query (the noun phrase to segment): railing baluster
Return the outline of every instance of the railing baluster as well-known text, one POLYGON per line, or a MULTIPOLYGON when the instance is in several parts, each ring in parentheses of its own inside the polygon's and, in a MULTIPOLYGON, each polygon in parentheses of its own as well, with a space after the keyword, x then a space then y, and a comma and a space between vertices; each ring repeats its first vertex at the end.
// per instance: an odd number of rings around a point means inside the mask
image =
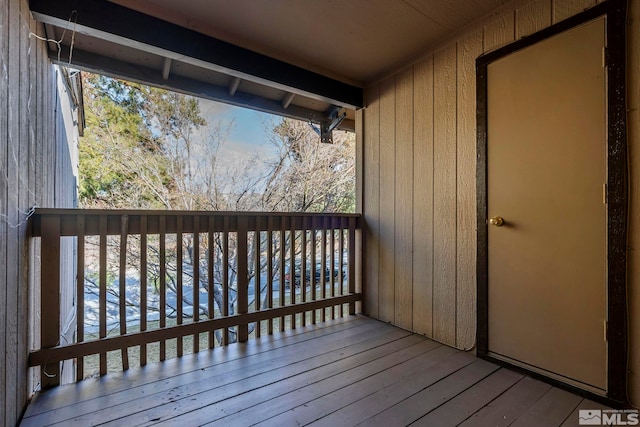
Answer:
MULTIPOLYGON (((245 216, 239 216, 237 219, 237 310, 237 314, 241 315, 248 313, 248 235, 248 218, 245 216)), ((248 324, 238 325, 237 336, 238 342, 246 342, 248 339, 248 324)))
MULTIPOLYGON (((286 238, 285 231, 286 229, 285 218, 282 216, 280 226, 280 273, 279 298, 279 306, 281 307, 285 305, 285 288, 286 284, 285 275, 286 247, 286 238)), ((281 332, 285 330, 285 318, 281 315, 279 322, 279 328, 281 332)), ((290 279, 289 288, 294 281, 294 274, 293 269, 290 272, 290 279)))
MULTIPOLYGON (((212 215, 208 217, 208 231, 207 260, 208 273, 207 282, 207 289, 208 291, 207 296, 208 318, 212 320, 215 316, 214 285, 215 287, 214 278, 214 257, 215 253, 214 246, 214 216, 212 215)), ((214 331, 211 329, 208 333, 208 344, 210 349, 213 349, 215 345, 215 338, 214 331)))
MULTIPOLYGON (((348 257, 349 261, 348 282, 349 293, 354 294, 356 290, 355 286, 356 280, 356 231, 356 218, 349 218, 348 241, 348 257)), ((356 312, 355 307, 355 302, 351 302, 349 305, 349 314, 353 316, 356 312)))
MULTIPOLYGON (((273 241, 274 217, 270 216, 268 219, 267 232, 267 302, 267 308, 273 308, 273 286, 274 266, 273 259, 274 255, 273 250, 273 241)), ((268 334, 273 334, 273 319, 269 317, 268 322, 268 334)))
MULTIPOLYGON (((330 244, 329 275, 329 279, 331 290, 331 297, 335 297, 335 279, 334 275, 335 263, 335 226, 333 218, 330 221, 331 224, 330 229, 330 244)), ((335 318, 337 307, 333 305, 330 309, 332 319, 336 319, 335 318)))
MULTIPOLYGON (((176 219, 176 292, 177 314, 177 324, 180 325, 183 323, 183 263, 184 258, 183 253, 183 217, 179 215, 176 219)), ((183 338, 180 336, 177 340, 176 349, 178 358, 183 355, 183 338)))
MULTIPOLYGON (((141 215, 140 222, 140 331, 147 331, 147 223, 148 225, 147 215, 141 215)), ((140 346, 140 365, 144 367, 147 363, 147 345, 143 343, 140 346)))
MULTIPOLYGON (((166 328, 166 215, 160 215, 159 222, 159 252, 160 250, 159 258, 160 276, 159 280, 160 284, 159 290, 160 296, 159 306, 160 313, 159 328, 166 328)), ((159 346, 160 347, 159 354, 159 360, 164 361, 166 357, 166 341, 161 339, 159 346)))
MULTIPOLYGON (((193 310, 194 322, 198 322, 200 313, 200 300, 199 296, 200 282, 200 251, 199 228, 199 216, 193 216, 193 224, 194 228, 193 235, 193 310)), ((195 353, 199 352, 199 334, 195 334, 193 337, 193 352, 195 353)))
MULTIPOLYGON (((99 221, 99 299, 99 337, 104 339, 107 335, 106 314, 107 290, 107 218, 105 215, 101 215, 99 221)), ((107 371, 107 354, 104 352, 100 352, 100 376, 106 375, 107 371)))
MULTIPOLYGON (((295 278, 296 262, 296 256, 295 244, 296 240, 295 221, 295 217, 291 216, 290 219, 291 223, 290 224, 290 261, 291 265, 290 267, 291 277, 289 290, 290 292, 290 304, 296 304, 296 282, 295 278)), ((291 329, 296 329, 296 314, 292 314, 290 318, 290 323, 291 329)), ((302 269, 300 273, 302 277, 306 273, 302 269)))
MULTIPOLYGON (((317 292, 316 288, 317 284, 316 276, 317 252, 316 248, 317 242, 317 222, 315 217, 310 221, 312 222, 311 237, 311 264, 310 268, 311 274, 311 300, 316 302, 317 296, 317 292)), ((317 310, 313 309, 311 315, 312 313, 312 324, 316 325, 317 310)))
MULTIPOLYGON (((322 220, 321 252, 321 269, 320 267, 321 283, 322 287, 321 292, 321 298, 324 299, 326 298, 326 287, 327 283, 326 272, 327 257, 326 259, 327 243, 327 231, 328 225, 325 216, 322 220)), ((322 322, 326 321, 326 308, 322 308, 321 320, 322 322)))
MULTIPOLYGON (((339 295, 342 296, 344 295, 344 286, 345 278, 343 273, 344 267, 344 232, 346 221, 343 220, 343 218, 340 218, 339 239, 339 262, 338 271, 339 291, 339 295)), ((340 304, 339 316, 342 317, 344 316, 344 309, 343 304, 340 304)))
MULTIPOLYGON (((127 292, 126 281, 127 243, 128 229, 128 216, 123 214, 120 218, 121 222, 120 247, 119 284, 119 309, 120 335, 124 335, 127 333, 126 316, 126 290, 127 292)), ((121 352, 122 370, 129 370, 128 348, 121 348, 121 352)))
MULTIPOLYGON (((303 303, 306 302, 307 282, 306 274, 307 270, 307 237, 308 221, 308 217, 302 217, 301 244, 301 272, 302 270, 301 279, 301 298, 303 303)), ((302 321, 302 327, 306 326, 307 320, 307 311, 301 313, 302 321)))
MULTIPOLYGON (((223 255, 223 294, 222 298, 223 300, 222 315, 225 317, 229 315, 229 217, 225 214, 223 225, 223 249, 222 247, 223 255)), ((223 345, 229 345, 229 328, 224 328, 223 333, 223 345)))
MULTIPOLYGON (((85 274, 85 239, 84 235, 85 225, 85 216, 80 214, 77 218, 77 226, 78 230, 77 237, 77 281, 76 285, 77 299, 77 342, 84 342, 85 302, 84 288, 85 274)), ((84 357, 79 357, 76 366, 76 380, 79 381, 84 378, 84 357)))
MULTIPOLYGON (((260 311, 261 307, 261 262, 262 234, 261 236, 262 218, 258 215, 255 219, 254 244, 254 311, 260 311)), ((261 336, 261 321, 257 321, 255 324, 255 337, 258 338, 261 336)))

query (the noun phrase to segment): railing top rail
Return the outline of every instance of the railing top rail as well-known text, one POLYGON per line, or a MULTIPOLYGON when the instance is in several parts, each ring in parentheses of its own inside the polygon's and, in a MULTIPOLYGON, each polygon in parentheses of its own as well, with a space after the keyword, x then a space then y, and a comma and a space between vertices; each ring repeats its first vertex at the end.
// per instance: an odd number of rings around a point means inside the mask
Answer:
POLYGON ((328 213, 274 212, 196 211, 158 210, 108 210, 86 209, 60 209, 38 208, 32 217, 32 236, 37 237, 42 235, 43 221, 60 217, 60 236, 77 236, 80 231, 86 236, 100 234, 100 219, 106 220, 106 235, 121 235, 121 218, 127 216, 127 234, 159 234, 159 217, 165 217, 165 232, 174 233, 177 228, 177 217, 183 217, 181 232, 237 231, 237 218, 245 218, 249 219, 248 230, 252 231, 256 230, 265 231, 271 226, 274 231, 283 228, 300 230, 306 228, 305 222, 309 222, 312 229, 320 230, 330 228, 348 228, 350 220, 355 220, 354 228, 360 228, 361 214, 328 213), (142 230, 141 217, 146 217, 146 228, 142 230), (82 218, 82 230, 80 229, 78 218, 82 218), (193 221, 197 216, 200 221, 193 221), (227 217, 226 226, 224 221, 227 217))
POLYGON ((112 215, 116 216, 129 215, 133 216, 137 215, 156 216, 237 216, 264 217, 276 216, 293 217, 333 217, 358 218, 362 215, 358 213, 321 213, 299 212, 281 212, 277 211, 273 212, 259 211, 199 211, 177 210, 146 210, 142 209, 138 210, 128 209, 92 209, 70 208, 36 208, 34 214, 36 216, 40 215, 75 216, 83 215, 88 216, 112 215))

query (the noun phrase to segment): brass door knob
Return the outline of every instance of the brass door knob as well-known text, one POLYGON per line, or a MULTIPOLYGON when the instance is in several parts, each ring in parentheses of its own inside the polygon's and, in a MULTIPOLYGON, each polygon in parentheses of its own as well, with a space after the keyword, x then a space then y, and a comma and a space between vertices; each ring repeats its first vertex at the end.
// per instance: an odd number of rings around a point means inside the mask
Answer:
POLYGON ((504 225, 504 220, 502 217, 498 216, 489 218, 488 223, 491 225, 498 227, 500 227, 504 225))

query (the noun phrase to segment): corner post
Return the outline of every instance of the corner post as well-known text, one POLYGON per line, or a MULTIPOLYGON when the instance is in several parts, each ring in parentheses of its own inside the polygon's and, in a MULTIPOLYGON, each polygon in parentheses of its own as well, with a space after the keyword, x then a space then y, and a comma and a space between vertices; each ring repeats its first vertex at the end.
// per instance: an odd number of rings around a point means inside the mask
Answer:
MULTIPOLYGON (((41 307, 40 311, 41 333, 41 349, 55 347, 59 344, 60 330, 60 217, 56 215, 44 215, 41 220, 41 307)), ((58 386, 60 382, 60 362, 55 362, 41 366, 41 389, 46 389, 58 386)))

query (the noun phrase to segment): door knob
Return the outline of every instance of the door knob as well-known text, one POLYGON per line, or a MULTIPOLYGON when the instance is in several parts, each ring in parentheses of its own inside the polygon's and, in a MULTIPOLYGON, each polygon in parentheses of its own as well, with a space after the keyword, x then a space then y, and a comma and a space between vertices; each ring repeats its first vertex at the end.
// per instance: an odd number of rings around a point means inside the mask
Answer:
POLYGON ((491 225, 498 227, 500 227, 504 225, 504 220, 502 217, 498 216, 489 218, 488 223, 491 225))

